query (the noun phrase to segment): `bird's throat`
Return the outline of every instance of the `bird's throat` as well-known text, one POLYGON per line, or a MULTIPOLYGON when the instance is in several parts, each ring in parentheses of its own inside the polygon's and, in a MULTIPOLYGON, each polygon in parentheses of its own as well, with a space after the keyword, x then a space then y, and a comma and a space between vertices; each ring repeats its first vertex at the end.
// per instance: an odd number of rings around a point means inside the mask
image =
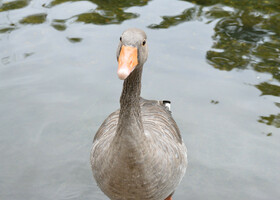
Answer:
POLYGON ((122 94, 120 100, 120 111, 118 124, 117 129, 117 134, 134 135, 135 138, 136 137, 138 136, 134 134, 136 134, 143 133, 143 128, 141 114, 140 102, 141 84, 141 79, 143 66, 137 66, 131 74, 124 80, 122 94))

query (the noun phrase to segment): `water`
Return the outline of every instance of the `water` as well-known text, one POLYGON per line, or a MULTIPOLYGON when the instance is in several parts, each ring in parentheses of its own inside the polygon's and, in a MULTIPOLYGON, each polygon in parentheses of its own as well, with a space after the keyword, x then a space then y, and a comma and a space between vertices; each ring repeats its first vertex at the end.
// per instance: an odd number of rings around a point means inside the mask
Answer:
POLYGON ((180 128, 189 153, 189 167, 185 177, 173 196, 175 200, 198 199, 255 199, 279 199, 280 133, 280 4, 278 0, 248 1, 221 0, 211 1, 170 1, 166 0, 140 1, 124 1, 32 0, 3 0, 0 4, 0 189, 0 200, 75 199, 89 199, 102 200, 107 199, 97 187, 92 176, 89 161, 89 153, 94 134, 107 115, 117 108, 122 85, 116 74, 117 65, 115 53, 120 34, 128 27, 137 27, 145 30, 148 36, 149 58, 144 67, 142 96, 149 99, 168 99, 172 101, 172 113, 180 128))

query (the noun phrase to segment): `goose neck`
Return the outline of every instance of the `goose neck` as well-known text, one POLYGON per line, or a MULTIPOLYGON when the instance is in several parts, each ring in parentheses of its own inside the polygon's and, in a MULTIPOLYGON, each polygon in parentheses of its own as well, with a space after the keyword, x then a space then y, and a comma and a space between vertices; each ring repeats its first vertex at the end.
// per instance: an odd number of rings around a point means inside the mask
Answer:
POLYGON ((142 122, 141 115, 140 103, 141 83, 141 79, 143 66, 137 66, 132 73, 128 76, 126 80, 124 81, 123 86, 122 94, 120 100, 120 112, 118 126, 117 132, 131 132, 132 129, 137 130, 138 128, 138 132, 143 132, 142 122))

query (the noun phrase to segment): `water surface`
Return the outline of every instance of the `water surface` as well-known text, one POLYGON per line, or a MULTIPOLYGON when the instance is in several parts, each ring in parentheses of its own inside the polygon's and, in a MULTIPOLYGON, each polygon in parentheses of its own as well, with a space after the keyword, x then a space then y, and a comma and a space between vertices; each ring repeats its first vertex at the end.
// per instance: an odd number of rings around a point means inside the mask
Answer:
POLYGON ((201 199, 237 199, 279 199, 280 131, 280 4, 278 0, 244 1, 227 0, 191 1, 145 0, 106 1, 98 0, 3 0, 0 4, 0 190, 0 200, 75 199, 88 199, 101 200, 108 199, 98 188, 92 177, 89 161, 89 153, 95 132, 106 117, 119 106, 119 99, 122 83, 116 76, 117 65, 115 53, 120 35, 128 27, 137 27, 145 30, 148 36, 149 58, 144 67, 142 96, 149 99, 168 99, 172 101, 172 109, 173 115, 179 126, 188 149, 189 165, 186 175, 174 195, 174 200, 201 199))

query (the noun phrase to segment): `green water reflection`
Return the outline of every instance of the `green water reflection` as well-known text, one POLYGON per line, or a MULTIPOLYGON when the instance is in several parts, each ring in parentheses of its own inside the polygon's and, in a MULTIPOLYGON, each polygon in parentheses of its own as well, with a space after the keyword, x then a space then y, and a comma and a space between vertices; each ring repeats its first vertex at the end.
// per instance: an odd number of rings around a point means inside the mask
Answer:
POLYGON ((63 31, 67 28, 65 24, 65 20, 56 20, 58 19, 54 20, 53 21, 51 25, 53 27, 57 30, 59 31, 63 31))
MULTIPOLYGON (((97 8, 86 13, 84 13, 80 14, 74 17, 78 18, 75 20, 78 22, 90 23, 99 25, 112 24, 119 24, 126 20, 130 19, 137 18, 139 15, 135 13, 125 12, 125 9, 135 6, 146 6, 149 0, 128 0, 120 1, 88 0, 90 2, 96 5, 98 7, 97 8)), ((82 1, 80 0, 54 0, 47 6, 51 7, 67 2, 71 2, 82 1)))
POLYGON ((28 16, 24 18, 21 20, 20 21, 21 24, 40 24, 45 22, 46 20, 47 14, 43 13, 39 14, 37 14, 28 16))
MULTIPOLYGON (((88 24, 104 25, 113 24, 121 24, 123 21, 140 17, 137 13, 126 12, 125 10, 131 7, 138 6, 143 6, 147 5, 150 0, 127 0, 123 1, 93 0, 87 0, 97 6, 96 8, 85 13, 83 13, 70 17, 75 19, 76 22, 82 22, 88 24)), ((0 12, 18 9, 28 6, 30 0, 16 0, 18 1, 7 2, 0 5, 0 12)), ((48 14, 38 14, 24 17, 23 19, 18 22, 21 24, 37 24, 44 23, 48 14)), ((52 27, 59 31, 63 31, 67 28, 66 23, 68 19, 54 19, 51 23, 52 27)), ((85 0, 54 0, 47 4, 42 4, 42 7, 51 8, 64 3, 71 3, 85 0)), ((0 33, 11 32, 17 28, 10 25, 7 27, 0 27, 0 33)))
MULTIPOLYGON (((166 29, 190 21, 200 21, 214 24, 213 44, 211 48, 206 54, 206 59, 209 64, 217 69, 225 71, 230 71, 234 69, 251 69, 261 73, 270 74, 273 81, 260 83, 254 86, 261 91, 261 96, 268 95, 278 97, 280 96, 280 86, 275 83, 280 82, 280 0, 261 0, 257 1, 249 0, 245 0, 241 1, 237 0, 190 0, 192 1, 183 0, 190 3, 184 11, 172 16, 163 16, 162 21, 158 24, 146 25, 152 29, 166 29)), ((76 22, 99 25, 119 24, 127 20, 137 18, 139 14, 125 11, 129 8, 136 6, 146 6, 150 0, 124 0, 120 1, 106 0, 87 0, 87 2, 94 4, 97 8, 72 16, 67 19, 53 19, 49 24, 58 31, 63 31, 67 29, 66 21, 72 18, 76 22)), ((47 13, 42 13, 24 17, 16 23, 13 23, 0 27, 0 34, 7 33, 27 24, 32 25, 46 23, 47 13)), ((30 0, 19 0, 3 3, 0 7, 0 12, 24 8, 29 5, 30 0)), ((260 116, 259 122, 274 126, 280 128, 280 113, 267 116, 260 116)), ((74 3, 82 0, 54 0, 46 4, 41 5, 47 9, 68 3, 74 3)), ((80 42, 82 38, 67 38, 72 43, 80 42)), ((276 101, 276 109, 280 109, 276 101)))
MULTIPOLYGON (((252 69, 258 72, 271 74, 272 78, 280 83, 280 1, 276 0, 269 0, 253 1, 249 0, 243 1, 231 0, 211 0, 207 1, 197 0, 187 1, 194 4, 191 8, 187 8, 180 14, 172 16, 163 16, 162 21, 158 24, 148 25, 153 29, 165 29, 189 21, 206 19, 207 23, 215 23, 212 49, 207 52, 206 57, 208 62, 215 68, 221 70, 230 71, 233 69, 252 69)), ((268 82, 264 82, 255 86, 260 90, 262 95, 280 96, 280 86, 268 82)), ((260 116, 259 122, 274 126, 280 128, 280 112, 278 115, 260 116)))
POLYGON ((23 8, 27 6, 28 6, 28 5, 30 1, 31 0, 18 0, 16 1, 6 2, 2 4, 2 7, 0 3, 0 12, 12 10, 17 9, 23 8))

